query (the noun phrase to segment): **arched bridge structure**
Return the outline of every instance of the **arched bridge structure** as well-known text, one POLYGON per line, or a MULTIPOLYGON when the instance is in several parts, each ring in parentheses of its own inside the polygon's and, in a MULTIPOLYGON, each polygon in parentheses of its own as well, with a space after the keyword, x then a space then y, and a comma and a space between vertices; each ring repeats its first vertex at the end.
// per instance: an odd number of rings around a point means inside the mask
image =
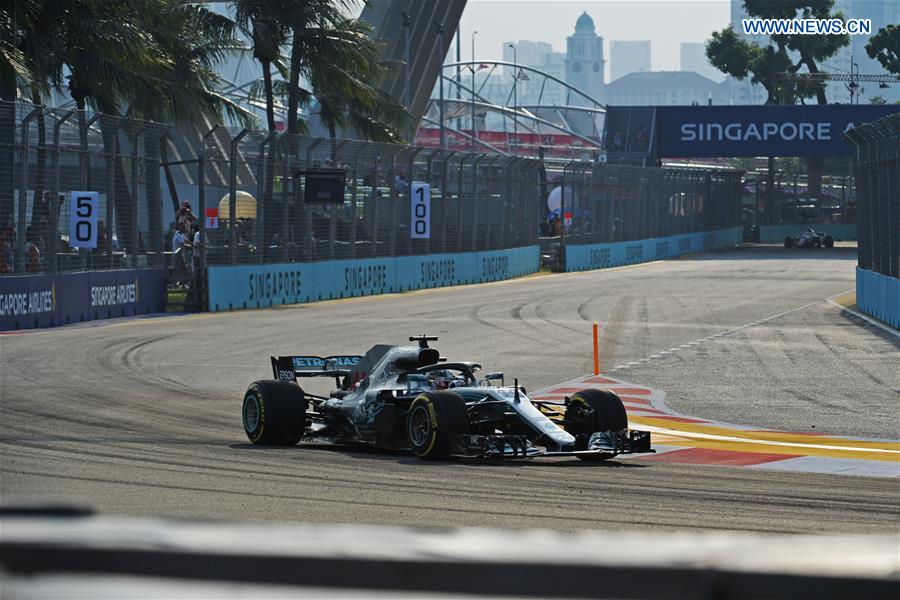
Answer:
POLYGON ((598 100, 558 78, 537 68, 501 61, 475 61, 445 63, 440 81, 444 90, 436 85, 416 138, 417 144, 440 146, 442 124, 447 148, 472 148, 522 155, 537 155, 541 147, 545 155, 570 158, 599 156, 602 146, 606 109, 598 100))

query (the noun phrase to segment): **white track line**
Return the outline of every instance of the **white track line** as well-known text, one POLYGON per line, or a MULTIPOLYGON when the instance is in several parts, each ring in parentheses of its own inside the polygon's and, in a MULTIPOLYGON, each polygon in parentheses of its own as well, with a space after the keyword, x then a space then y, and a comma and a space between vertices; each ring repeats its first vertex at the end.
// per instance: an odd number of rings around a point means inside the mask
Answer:
POLYGON ((641 364, 645 361, 663 358, 682 349, 685 349, 695 345, 707 343, 724 336, 730 335, 751 327, 773 320, 791 313, 805 309, 819 303, 816 301, 800 306, 751 322, 723 331, 665 350, 661 351, 637 361, 633 361, 613 367, 611 371, 623 369, 628 369, 633 366, 641 364))
POLYGON ((848 294, 855 291, 856 289, 837 294, 826 299, 826 302, 861 319, 874 326, 896 337, 900 337, 900 331, 897 330, 874 319, 860 312, 844 306, 834 301, 834 298, 848 294))

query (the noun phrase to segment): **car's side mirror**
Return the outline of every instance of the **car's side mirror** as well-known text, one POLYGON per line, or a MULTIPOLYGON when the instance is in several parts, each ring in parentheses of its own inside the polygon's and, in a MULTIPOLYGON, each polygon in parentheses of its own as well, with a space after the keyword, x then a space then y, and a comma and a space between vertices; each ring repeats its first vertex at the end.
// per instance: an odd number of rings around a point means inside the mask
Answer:
POLYGON ((483 387, 490 387, 491 383, 489 382, 500 380, 500 386, 503 387, 504 385, 504 372, 492 372, 486 374, 483 379, 481 383, 483 387))

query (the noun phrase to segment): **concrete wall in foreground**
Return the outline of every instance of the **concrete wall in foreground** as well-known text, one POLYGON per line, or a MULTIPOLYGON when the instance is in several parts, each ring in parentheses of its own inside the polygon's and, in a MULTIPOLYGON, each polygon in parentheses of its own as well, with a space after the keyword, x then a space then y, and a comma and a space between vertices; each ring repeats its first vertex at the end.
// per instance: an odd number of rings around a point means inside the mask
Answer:
POLYGON ((209 311, 267 307, 275 305, 304 303, 316 301, 503 280, 536 272, 539 267, 539 249, 536 245, 506 250, 464 253, 330 261, 311 263, 292 263, 209 267, 208 271, 209 311))
POLYGON ((742 242, 742 227, 735 227, 725 229, 642 240, 598 244, 576 245, 566 245, 566 271, 581 271, 613 267, 664 259, 736 245, 742 242))
POLYGON ((780 224, 776 225, 759 225, 761 243, 782 243, 787 236, 796 236, 812 227, 817 231, 823 232, 830 236, 836 241, 857 241, 857 224, 831 224, 827 225, 805 224, 780 224))
POLYGON ((858 308, 863 312, 900 330, 900 279, 891 277, 872 271, 857 267, 856 276, 856 299, 858 308))
POLYGON ((166 297, 165 271, 161 269, 124 269, 47 275, 33 275, 4 277, 0 278, 0 330, 13 330, 49 327, 92 320, 164 312, 166 297))

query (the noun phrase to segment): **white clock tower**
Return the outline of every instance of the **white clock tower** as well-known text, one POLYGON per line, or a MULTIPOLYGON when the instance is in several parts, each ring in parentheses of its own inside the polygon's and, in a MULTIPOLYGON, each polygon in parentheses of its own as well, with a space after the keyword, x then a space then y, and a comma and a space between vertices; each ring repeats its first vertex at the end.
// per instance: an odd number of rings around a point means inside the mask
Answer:
POLYGON ((582 91, 599 102, 604 102, 604 75, 603 38, 596 34, 593 19, 585 11, 577 20, 574 34, 567 38, 566 69, 566 83, 582 91))

